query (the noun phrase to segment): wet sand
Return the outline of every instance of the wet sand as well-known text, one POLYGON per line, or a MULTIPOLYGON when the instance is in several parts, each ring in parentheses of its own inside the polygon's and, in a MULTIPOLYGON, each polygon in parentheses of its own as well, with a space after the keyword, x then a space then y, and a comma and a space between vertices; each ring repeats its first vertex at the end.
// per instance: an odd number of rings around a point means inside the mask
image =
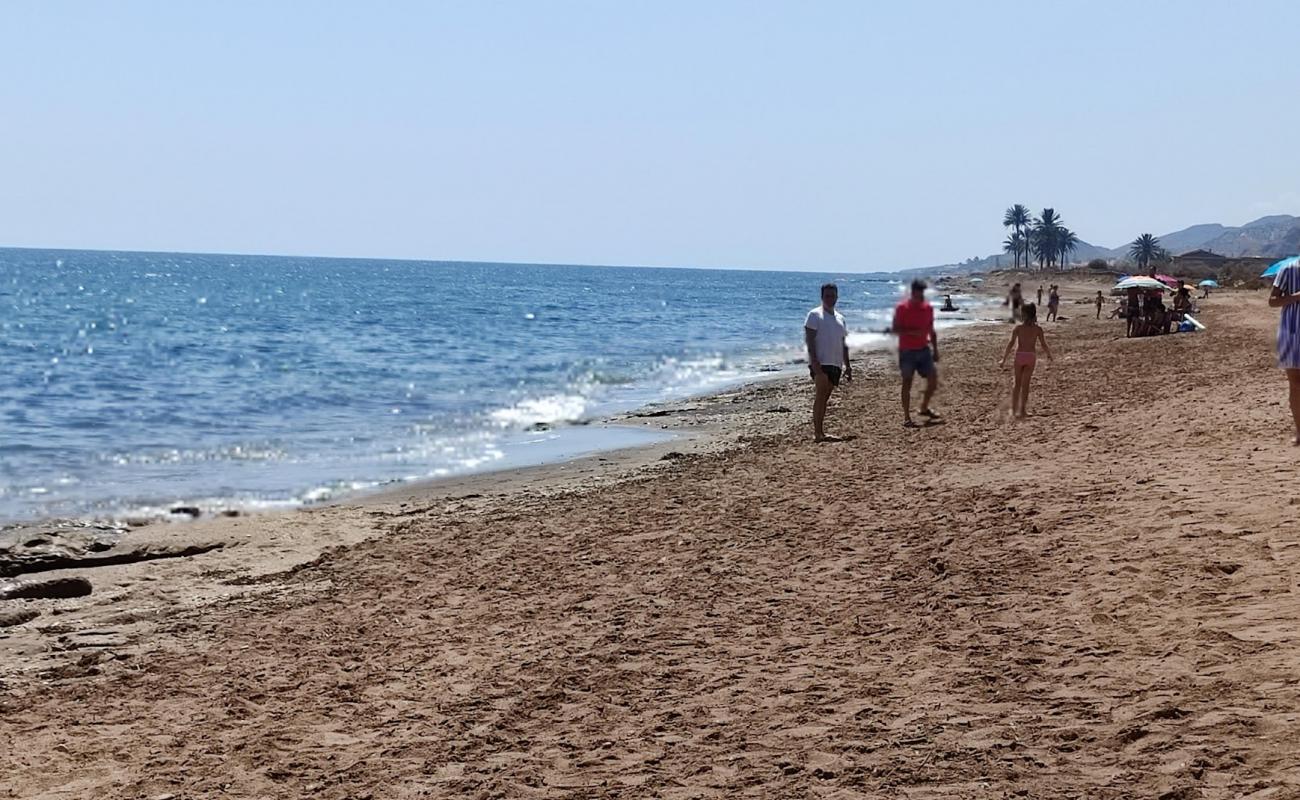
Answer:
POLYGON ((121 593, 122 641, 76 646, 104 596, 54 602, 39 619, 0 632, 0 797, 883 797, 1276 798, 1300 795, 1300 535, 1288 481, 1297 473, 1282 379, 1271 364, 1273 316, 1260 292, 1220 293, 1203 305, 1209 333, 1123 340, 1121 321, 1093 321, 1092 307, 1071 303, 1092 289, 1066 287, 1063 322, 1046 326, 1059 362, 1036 375, 1028 421, 1008 420, 1009 373, 995 369, 1008 329, 974 329, 943 350, 942 426, 902 429, 893 368, 877 358, 835 402, 828 428, 853 440, 829 446, 809 442, 806 387, 788 383, 747 401, 749 429, 644 467, 574 463, 571 479, 450 494, 444 489, 307 513, 229 520, 248 540, 213 554, 90 572, 94 581, 121 593), (178 575, 263 546, 271 555, 325 537, 333 544, 318 555, 206 577, 178 575), (148 585, 176 595, 171 603, 141 600, 148 585))

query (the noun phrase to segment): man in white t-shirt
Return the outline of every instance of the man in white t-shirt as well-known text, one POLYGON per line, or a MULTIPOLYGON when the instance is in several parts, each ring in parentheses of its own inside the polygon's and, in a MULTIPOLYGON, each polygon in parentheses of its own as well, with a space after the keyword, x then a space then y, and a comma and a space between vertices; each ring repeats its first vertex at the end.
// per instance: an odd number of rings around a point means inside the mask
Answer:
POLYGON ((815 442, 837 441, 836 437, 826 437, 823 426, 826 410, 831 393, 841 380, 849 381, 853 378, 846 341, 847 331, 843 316, 834 310, 839 295, 836 285, 830 282, 821 287, 821 305, 811 310, 805 319, 805 337, 808 353, 810 373, 815 385, 815 395, 813 413, 815 442))

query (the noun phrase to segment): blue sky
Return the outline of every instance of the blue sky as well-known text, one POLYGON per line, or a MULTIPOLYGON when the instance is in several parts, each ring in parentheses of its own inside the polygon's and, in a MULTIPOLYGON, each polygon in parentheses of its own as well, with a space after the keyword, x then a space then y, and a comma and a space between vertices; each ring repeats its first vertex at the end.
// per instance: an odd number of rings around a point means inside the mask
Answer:
POLYGON ((1300 160, 1296 155, 1299 4, 1179 2, 619 2, 62 2, 0 4, 0 245, 576 263, 868 270, 940 264, 999 249, 1001 211, 1012 202, 1055 207, 1084 239, 1107 246, 1200 222, 1238 224, 1268 213, 1300 213, 1300 160))

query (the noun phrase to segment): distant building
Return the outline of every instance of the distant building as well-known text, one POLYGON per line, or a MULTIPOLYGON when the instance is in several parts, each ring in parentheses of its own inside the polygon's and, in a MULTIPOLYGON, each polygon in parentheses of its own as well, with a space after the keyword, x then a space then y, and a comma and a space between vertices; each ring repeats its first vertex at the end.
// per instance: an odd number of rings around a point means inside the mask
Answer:
POLYGON ((1233 257, 1221 255, 1205 249, 1197 249, 1173 257, 1170 270, 1173 275, 1180 277, 1197 278, 1258 275, 1270 266, 1276 259, 1271 257, 1233 257))

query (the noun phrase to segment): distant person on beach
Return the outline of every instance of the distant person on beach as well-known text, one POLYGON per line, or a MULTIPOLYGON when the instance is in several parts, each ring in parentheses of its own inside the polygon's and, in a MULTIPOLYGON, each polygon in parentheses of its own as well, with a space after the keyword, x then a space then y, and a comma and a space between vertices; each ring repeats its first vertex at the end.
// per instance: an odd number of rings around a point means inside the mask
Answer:
POLYGON ((1099 321, 1104 302, 1103 294, 1101 290, 1098 290, 1095 298, 1096 314, 1096 319, 1099 321))
POLYGON ((1131 338, 1139 332, 1141 319, 1141 299, 1138 288, 1131 286, 1126 289, 1127 327, 1126 336, 1131 338))
POLYGON ((960 309, 953 304, 951 295, 945 295, 944 303, 940 310, 946 312, 954 312, 960 309))
POLYGON ((909 297, 898 304, 895 309, 891 329, 899 338, 899 364, 902 381, 901 398, 905 427, 917 427, 910 414, 911 390, 914 375, 919 374, 927 380, 919 414, 932 420, 938 418, 938 414, 930 408, 930 403, 939 383, 937 365, 939 361, 938 343, 934 325, 934 309, 925 299, 926 282, 918 279, 912 282, 909 297))
POLYGON ((1057 285, 1052 285, 1049 291, 1048 310, 1047 321, 1057 321, 1060 299, 1057 285))
POLYGON ((828 283, 821 287, 821 304, 808 312, 805 322, 805 337, 808 354, 810 373, 815 385, 815 394, 813 412, 815 442, 838 441, 837 437, 827 437, 824 432, 824 421, 828 402, 834 388, 839 385, 841 377, 847 382, 853 378, 846 341, 847 329, 843 316, 834 309, 838 298, 838 290, 836 284, 828 283))
POLYGON ((1016 351, 1014 363, 1014 378, 1012 392, 1012 412, 1018 418, 1026 418, 1030 383, 1037 359, 1036 347, 1040 342, 1049 360, 1054 360, 1046 341, 1043 329, 1036 322, 1036 306, 1028 303, 1023 310, 1023 321, 1014 328, 1001 361, 1003 368, 1014 347, 1016 351))
POLYGON ((1013 284, 1007 298, 1006 304, 1010 306, 1012 314, 1012 321, 1018 321, 1020 317, 1020 310, 1023 303, 1021 284, 1017 282, 1013 284))
POLYGON ((1043 303, 1043 285, 1040 284, 1037 290, 1037 304, 1040 308, 1043 303))
POLYGON ((1300 267, 1292 265, 1279 270, 1275 278, 1268 303, 1270 307, 1281 309, 1277 338, 1277 357, 1279 366, 1286 372, 1289 389, 1289 404, 1295 429, 1293 443, 1300 446, 1300 267))

